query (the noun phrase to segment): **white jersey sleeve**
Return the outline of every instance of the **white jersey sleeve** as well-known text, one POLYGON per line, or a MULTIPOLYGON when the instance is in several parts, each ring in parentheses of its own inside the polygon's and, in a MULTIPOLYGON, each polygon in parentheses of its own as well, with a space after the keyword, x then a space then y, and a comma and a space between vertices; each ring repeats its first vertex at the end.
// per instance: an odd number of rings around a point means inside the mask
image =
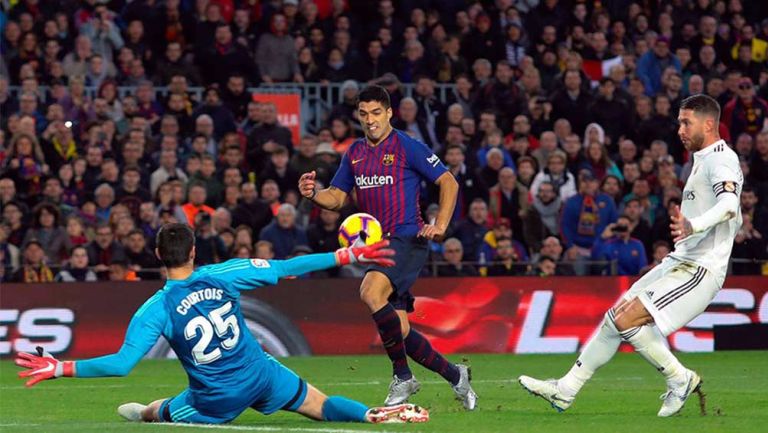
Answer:
POLYGON ((693 154, 694 162, 691 174, 685 185, 681 210, 683 214, 691 223, 695 233, 676 243, 671 256, 681 260, 694 263, 710 271, 722 282, 725 277, 735 236, 741 226, 742 220, 739 203, 743 177, 737 155, 724 141, 721 140, 693 154))

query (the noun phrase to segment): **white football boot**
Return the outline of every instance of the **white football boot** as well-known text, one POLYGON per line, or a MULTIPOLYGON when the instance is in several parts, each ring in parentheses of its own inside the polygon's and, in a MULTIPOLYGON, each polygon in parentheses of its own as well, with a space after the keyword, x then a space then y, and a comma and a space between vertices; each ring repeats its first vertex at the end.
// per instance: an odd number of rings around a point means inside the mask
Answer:
POLYGON ((553 408, 559 412, 563 412, 569 408, 573 402, 573 398, 568 398, 560 392, 557 384, 557 380, 551 379, 545 381, 536 379, 528 376, 523 375, 518 378, 518 380, 522 387, 532 394, 540 397, 549 402, 553 408))
POLYGON ((420 383, 413 377, 407 380, 403 380, 395 376, 394 376, 389 388, 388 394, 385 400, 385 406, 391 406, 400 405, 407 402, 411 395, 417 393, 420 389, 420 383))
POLYGON ((685 376, 685 380, 677 384, 668 385, 668 389, 660 398, 664 401, 658 413, 658 417, 667 417, 672 416, 680 412, 691 394, 695 392, 700 392, 702 381, 698 374, 691 370, 686 369, 685 376))
POLYGON ((142 411, 148 406, 137 403, 125 403, 127 404, 120 405, 117 410, 118 414, 128 421, 135 422, 139 422, 143 421, 142 416, 142 411))
POLYGON ((365 415, 368 422, 373 423, 423 423, 429 421, 429 412, 425 409, 419 406, 410 404, 401 404, 401 405, 382 407, 370 408, 365 415))
POLYGON ((468 366, 461 364, 456 365, 460 372, 460 379, 457 385, 452 387, 457 399, 461 401, 465 409, 470 411, 475 409, 478 396, 471 387, 471 382, 472 378, 471 374, 471 370, 468 366))

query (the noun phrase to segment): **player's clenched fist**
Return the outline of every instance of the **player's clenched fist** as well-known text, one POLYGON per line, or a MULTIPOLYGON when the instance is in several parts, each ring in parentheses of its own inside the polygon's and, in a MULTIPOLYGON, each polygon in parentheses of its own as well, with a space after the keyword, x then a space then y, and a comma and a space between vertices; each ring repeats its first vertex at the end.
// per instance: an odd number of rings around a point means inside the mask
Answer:
POLYGON ((315 182, 316 172, 312 171, 302 175, 299 180, 299 191, 302 196, 308 198, 313 198, 316 193, 316 186, 315 182))

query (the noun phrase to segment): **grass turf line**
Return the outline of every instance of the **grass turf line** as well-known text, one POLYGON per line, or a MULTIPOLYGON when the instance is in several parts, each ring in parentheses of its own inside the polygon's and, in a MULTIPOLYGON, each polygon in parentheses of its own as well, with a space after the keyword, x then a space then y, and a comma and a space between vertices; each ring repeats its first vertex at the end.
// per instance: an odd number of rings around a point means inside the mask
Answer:
MULTIPOLYGON (((681 415, 670 419, 656 418, 661 402, 658 397, 665 390, 662 377, 637 355, 622 353, 597 373, 568 412, 559 415, 543 401, 522 390, 515 380, 521 373, 542 378, 558 376, 566 371, 575 359, 574 355, 466 355, 473 368, 474 387, 480 396, 478 411, 466 413, 454 398, 450 387, 438 376, 411 363, 415 374, 422 382, 422 391, 411 400, 430 409, 432 418, 428 424, 378 426, 344 423, 316 423, 293 414, 283 412, 266 417, 250 409, 229 425, 218 428, 131 424, 122 421, 115 412, 119 404, 130 401, 146 402, 178 394, 186 385, 186 376, 177 361, 163 360, 142 361, 128 377, 103 379, 57 379, 26 389, 15 374, 20 369, 8 361, 0 362, 0 432, 77 432, 249 432, 347 433, 357 431, 396 432, 546 432, 561 431, 590 433, 628 431, 634 426, 646 433, 678 431, 713 432, 762 432, 768 424, 768 380, 762 371, 768 363, 768 352, 721 352, 709 354, 680 354, 681 362, 701 373, 708 398, 708 417, 699 416, 697 396, 692 396, 681 415)), ((283 359, 284 363, 329 395, 343 395, 371 405, 379 405, 385 396, 388 384, 389 361, 383 355, 356 357, 316 357, 283 359)), ((455 362, 463 356, 450 356, 455 362)))

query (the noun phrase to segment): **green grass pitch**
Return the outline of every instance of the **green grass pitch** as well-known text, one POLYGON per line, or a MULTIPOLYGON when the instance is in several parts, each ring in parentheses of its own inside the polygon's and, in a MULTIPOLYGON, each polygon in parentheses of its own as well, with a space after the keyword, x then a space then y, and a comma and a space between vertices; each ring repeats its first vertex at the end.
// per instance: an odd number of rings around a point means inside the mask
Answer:
MULTIPOLYGON (((697 396, 692 396, 681 415, 670 419, 656 418, 665 384, 659 374, 635 354, 620 354, 599 372, 585 388, 569 411, 559 415, 544 401, 522 390, 515 379, 520 373, 545 378, 561 374, 571 366, 575 356, 543 355, 470 355, 466 357, 473 368, 474 386, 480 397, 478 409, 470 414, 462 410, 446 383, 435 375, 416 366, 414 372, 422 382, 422 390, 412 401, 430 409, 432 419, 428 424, 406 425, 374 425, 312 422, 294 414, 280 413, 267 417, 249 410, 232 423, 222 427, 150 424, 130 424, 121 420, 115 410, 120 403, 131 401, 145 402, 177 394, 186 386, 186 378, 178 362, 170 360, 142 361, 127 378, 93 379, 62 379, 42 383, 28 390, 16 376, 18 368, 8 361, 0 362, 0 432, 74 432, 203 432, 214 431, 340 433, 359 431, 394 432, 586 432, 590 433, 628 431, 657 432, 768 432, 768 380, 764 372, 768 363, 768 352, 722 352, 709 354, 680 354, 681 361, 702 374, 708 407, 708 416, 700 416, 697 396)), ((285 363, 327 394, 340 394, 374 405, 383 401, 388 385, 388 360, 383 356, 361 357, 317 357, 284 359, 285 363)))

